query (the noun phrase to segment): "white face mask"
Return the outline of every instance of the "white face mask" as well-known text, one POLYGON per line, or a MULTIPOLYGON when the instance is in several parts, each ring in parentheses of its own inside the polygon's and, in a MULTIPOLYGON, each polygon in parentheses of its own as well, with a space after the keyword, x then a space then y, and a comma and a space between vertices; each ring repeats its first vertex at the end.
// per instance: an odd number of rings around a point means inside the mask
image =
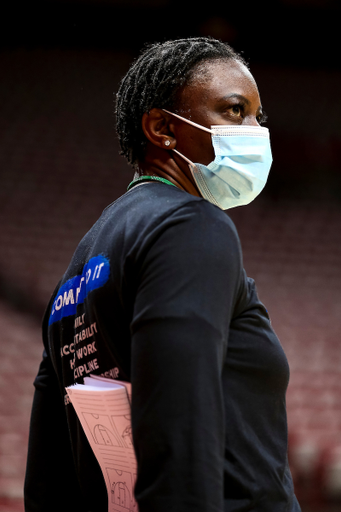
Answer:
POLYGON ((269 135, 269 129, 259 126, 225 125, 214 125, 209 129, 171 112, 164 110, 166 112, 196 127, 212 134, 212 140, 215 156, 214 161, 207 165, 193 162, 176 150, 173 150, 187 162, 202 197, 224 210, 235 207, 248 204, 256 198, 263 189, 267 180, 272 162, 272 158, 269 135))

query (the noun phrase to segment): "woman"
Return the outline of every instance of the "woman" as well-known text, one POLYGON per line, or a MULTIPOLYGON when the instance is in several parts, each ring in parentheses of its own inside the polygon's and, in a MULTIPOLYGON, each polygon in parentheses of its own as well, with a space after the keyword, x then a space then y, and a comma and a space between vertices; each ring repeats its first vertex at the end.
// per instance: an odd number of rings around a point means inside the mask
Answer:
POLYGON ((140 512, 243 512, 299 512, 287 460, 287 432, 285 397, 289 372, 286 357, 272 328, 266 310, 258 298, 253 281, 245 276, 239 239, 234 225, 223 210, 251 202, 264 187, 271 163, 268 130, 259 126, 264 117, 256 84, 243 59, 224 43, 210 38, 190 38, 152 45, 141 54, 122 81, 117 97, 117 129, 123 153, 135 169, 135 178, 126 194, 110 205, 80 243, 65 274, 52 297, 44 322, 45 355, 36 380, 25 491, 27 510, 107 511, 107 497, 102 477, 70 403, 64 399, 66 386, 81 381, 90 372, 132 382, 132 429, 138 468, 135 494, 140 512))

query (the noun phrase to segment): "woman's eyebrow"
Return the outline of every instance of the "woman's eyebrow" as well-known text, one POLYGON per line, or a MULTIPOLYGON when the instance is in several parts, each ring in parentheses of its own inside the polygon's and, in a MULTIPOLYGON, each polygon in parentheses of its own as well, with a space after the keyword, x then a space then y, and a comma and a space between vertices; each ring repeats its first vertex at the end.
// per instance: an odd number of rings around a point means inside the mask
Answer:
MULTIPOLYGON (((249 106, 251 103, 249 99, 242 95, 237 93, 232 93, 227 95, 226 95, 221 99, 224 101, 231 99, 240 99, 238 100, 249 106)), ((257 110, 260 114, 263 114, 264 113, 262 105, 260 105, 257 110)))
POLYGON ((223 100, 227 100, 236 98, 237 99, 238 99, 244 103, 248 105, 250 105, 250 100, 245 97, 244 96, 237 93, 232 93, 227 95, 226 95, 221 99, 223 100))

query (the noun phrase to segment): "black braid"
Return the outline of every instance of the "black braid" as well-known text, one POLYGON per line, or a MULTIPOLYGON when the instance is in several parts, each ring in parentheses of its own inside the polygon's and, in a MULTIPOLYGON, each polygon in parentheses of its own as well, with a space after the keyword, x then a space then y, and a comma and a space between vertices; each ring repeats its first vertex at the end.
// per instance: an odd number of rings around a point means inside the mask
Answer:
POLYGON ((181 87, 188 83, 193 75, 194 68, 201 62, 209 60, 224 59, 234 59, 245 63, 241 56, 234 51, 229 45, 213 38, 200 37, 196 38, 180 39, 153 44, 147 47, 132 65, 121 82, 116 98, 116 126, 121 148, 121 154, 125 156, 131 165, 136 166, 143 156, 146 144, 146 139, 142 131, 141 122, 143 114, 153 108, 163 108, 176 111, 176 98, 181 87))

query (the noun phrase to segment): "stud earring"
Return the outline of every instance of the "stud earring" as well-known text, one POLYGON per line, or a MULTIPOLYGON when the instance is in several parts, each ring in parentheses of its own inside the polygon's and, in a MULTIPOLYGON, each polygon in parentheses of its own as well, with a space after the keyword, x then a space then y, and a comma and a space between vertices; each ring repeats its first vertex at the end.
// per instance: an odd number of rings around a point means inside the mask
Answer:
POLYGON ((168 146, 172 143, 168 140, 167 140, 164 142, 165 146, 168 146))

